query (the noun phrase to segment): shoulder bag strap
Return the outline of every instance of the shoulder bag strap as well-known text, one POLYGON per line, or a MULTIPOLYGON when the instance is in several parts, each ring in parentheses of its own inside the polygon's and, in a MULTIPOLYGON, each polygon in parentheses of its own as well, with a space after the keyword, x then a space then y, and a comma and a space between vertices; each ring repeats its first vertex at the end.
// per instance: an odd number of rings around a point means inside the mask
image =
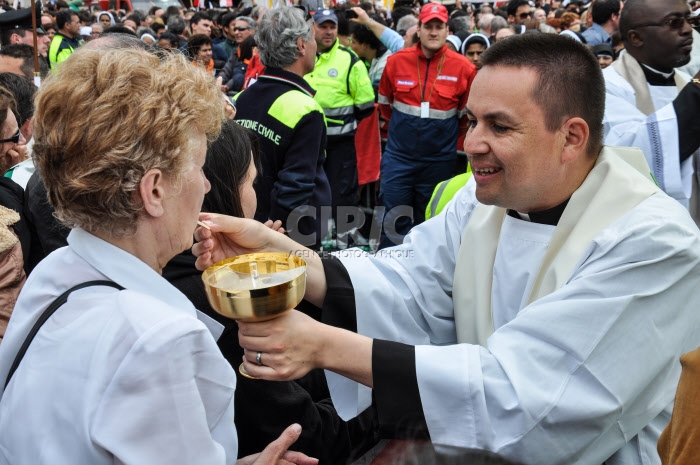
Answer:
POLYGON ((32 341, 41 327, 55 312, 59 308, 66 303, 69 295, 73 292, 87 287, 96 286, 107 286, 115 288, 123 291, 123 287, 111 281, 103 280, 97 280, 83 283, 75 286, 61 294, 40 316, 28 334, 17 355, 10 369, 6 380, 5 387, 6 388, 19 365, 27 350, 32 341))

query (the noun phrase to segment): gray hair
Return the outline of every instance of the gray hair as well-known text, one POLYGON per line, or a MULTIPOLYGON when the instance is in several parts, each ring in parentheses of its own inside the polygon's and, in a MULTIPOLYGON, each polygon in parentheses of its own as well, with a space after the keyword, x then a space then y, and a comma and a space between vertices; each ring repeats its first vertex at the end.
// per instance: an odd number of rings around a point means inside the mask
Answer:
POLYGON ((184 19, 180 16, 170 16, 167 21, 167 30, 172 33, 176 35, 180 35, 184 32, 186 28, 186 24, 184 19))
POLYGON ((409 14, 404 16, 400 18, 396 26, 396 30, 407 30, 411 27, 417 24, 418 20, 412 15, 409 14))
POLYGON ((154 37, 156 36, 156 33, 149 27, 142 26, 137 28, 136 34, 139 39, 142 35, 146 34, 149 34, 154 37))
POLYGON ((495 35, 498 30, 508 27, 508 24, 506 19, 500 16, 495 16, 491 22, 491 34, 495 35))
POLYGON ((258 28, 258 24, 256 22, 253 18, 246 16, 235 17, 234 21, 243 21, 247 23, 250 28, 254 29, 254 30, 258 28))
POLYGON ((485 29, 489 29, 490 31, 492 20, 494 19, 494 15, 490 13, 486 13, 481 16, 479 20, 478 25, 479 30, 485 29))
POLYGON ((261 14, 264 14, 267 10, 266 6, 258 5, 254 6, 250 13, 252 18, 256 20, 260 19, 261 14))
POLYGON ((265 14, 259 26, 255 39, 259 52, 262 65, 274 68, 286 68, 295 62, 299 56, 299 52, 297 48, 297 40, 300 36, 306 43, 312 39, 312 31, 309 23, 304 20, 304 15, 300 9, 292 7, 281 7, 269 11, 265 14))
POLYGON ((87 49, 104 49, 108 48, 113 49, 131 49, 129 48, 151 51, 150 47, 134 35, 123 33, 102 33, 99 38, 90 41, 80 47, 87 49))

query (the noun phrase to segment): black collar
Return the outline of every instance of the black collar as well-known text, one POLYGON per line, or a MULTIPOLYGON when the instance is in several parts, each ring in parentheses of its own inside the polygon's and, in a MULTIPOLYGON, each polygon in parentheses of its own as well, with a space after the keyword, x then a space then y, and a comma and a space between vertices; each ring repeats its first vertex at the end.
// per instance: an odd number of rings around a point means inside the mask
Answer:
POLYGON ((259 78, 260 79, 266 78, 275 80, 279 82, 285 82, 290 85, 295 86, 312 97, 314 96, 316 92, 307 82, 303 77, 285 70, 277 68, 266 67, 263 73, 259 78))
MULTIPOLYGON (((528 214, 530 222, 555 226, 557 225, 568 203, 569 198, 562 203, 552 208, 545 210, 534 212, 529 212, 528 214)), ((523 220, 517 211, 513 210, 508 210, 508 215, 518 219, 523 220)))
POLYGON ((652 86, 677 86, 674 79, 675 71, 672 72, 668 77, 664 74, 658 71, 652 69, 642 64, 641 67, 645 75, 647 82, 652 86))

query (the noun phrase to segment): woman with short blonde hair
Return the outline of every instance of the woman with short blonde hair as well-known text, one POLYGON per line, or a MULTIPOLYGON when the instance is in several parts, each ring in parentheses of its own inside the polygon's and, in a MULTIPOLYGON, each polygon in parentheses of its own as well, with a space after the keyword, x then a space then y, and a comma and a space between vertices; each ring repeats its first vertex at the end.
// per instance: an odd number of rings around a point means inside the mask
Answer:
MULTIPOLYGON (((236 376, 216 345, 222 326, 197 311, 188 299, 161 276, 162 269, 171 258, 190 247, 202 202, 210 184, 202 171, 208 142, 218 135, 225 115, 214 79, 176 53, 161 59, 142 50, 84 48, 76 51, 45 81, 36 101, 34 158, 58 218, 72 228, 67 246, 54 251, 35 268, 19 298, 0 349, 0 462, 42 464, 235 464, 238 447, 233 404, 236 376)), ((245 465, 275 463, 302 430, 295 424, 257 458, 242 459, 245 465)), ((287 453, 286 460, 311 465, 317 462, 299 453, 287 453)))

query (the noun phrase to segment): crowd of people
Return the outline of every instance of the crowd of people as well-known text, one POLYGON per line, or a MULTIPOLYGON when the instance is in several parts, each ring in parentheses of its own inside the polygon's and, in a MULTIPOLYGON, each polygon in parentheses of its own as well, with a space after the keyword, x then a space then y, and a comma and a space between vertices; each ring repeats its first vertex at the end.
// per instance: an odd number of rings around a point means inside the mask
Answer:
POLYGON ((692 464, 698 452, 700 317, 694 307, 700 299, 700 132, 693 127, 700 108, 699 5, 687 0, 512 0, 505 2, 397 1, 391 10, 369 3, 307 1, 268 8, 247 1, 135 11, 93 11, 60 1, 0 13, 0 350, 0 464, 87 463, 392 464, 692 464), (262 250, 296 254, 306 261, 306 292, 299 307, 265 322, 232 321, 218 314, 207 299, 201 272, 221 259, 262 250))

